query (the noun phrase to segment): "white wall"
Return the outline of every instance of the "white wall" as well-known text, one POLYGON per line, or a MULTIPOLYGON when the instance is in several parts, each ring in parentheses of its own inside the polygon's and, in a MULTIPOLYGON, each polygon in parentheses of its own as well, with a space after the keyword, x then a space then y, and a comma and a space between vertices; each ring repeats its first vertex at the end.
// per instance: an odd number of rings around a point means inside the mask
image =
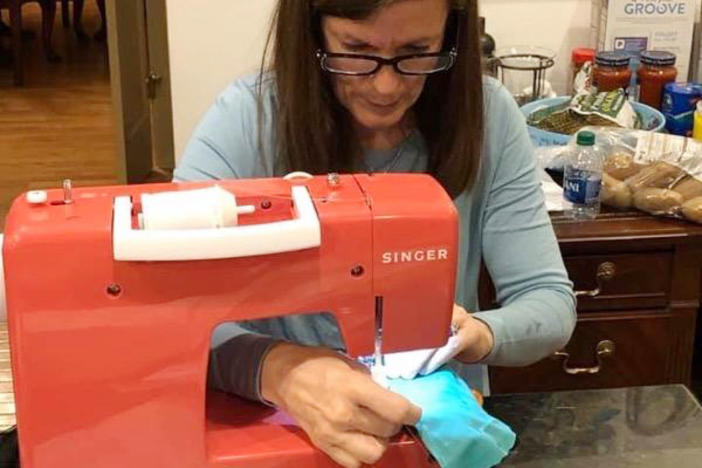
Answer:
POLYGON ((220 91, 234 78, 257 68, 265 41, 274 0, 167 0, 167 13, 170 59, 176 161, 180 158, 191 133, 198 121, 220 91))
POLYGON ((556 53, 556 64, 547 74, 547 78, 559 95, 567 91, 568 70, 570 63, 572 49, 578 47, 588 47, 590 38, 590 22, 591 0, 480 0, 480 14, 486 17, 486 31, 494 37, 498 48, 517 45, 541 46, 550 49, 556 53))
MULTIPOLYGON (((167 0, 176 157, 179 158, 194 126, 218 93, 235 77, 255 68, 258 64, 274 0, 206 0, 207 7, 195 6, 193 0, 167 0)), ((479 0, 481 13, 486 17, 486 29, 495 39, 498 47, 517 45, 530 45, 546 47, 556 52, 556 64, 547 76, 558 93, 566 92, 571 50, 576 47, 589 45, 590 0, 479 0)))

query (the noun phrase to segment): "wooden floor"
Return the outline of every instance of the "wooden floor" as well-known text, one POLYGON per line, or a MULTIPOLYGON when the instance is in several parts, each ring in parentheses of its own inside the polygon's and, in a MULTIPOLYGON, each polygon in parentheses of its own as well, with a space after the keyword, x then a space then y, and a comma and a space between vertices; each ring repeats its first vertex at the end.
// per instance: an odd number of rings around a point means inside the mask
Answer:
MULTIPOLYGON (((0 65, 0 231, 11 202, 15 197, 28 189, 58 187, 63 179, 70 178, 77 185, 98 185, 115 183, 117 149, 115 128, 113 120, 107 51, 106 45, 91 40, 79 41, 71 30, 63 29, 60 20, 60 8, 57 15, 53 41, 55 49, 63 59, 61 63, 53 64, 46 61, 43 55, 40 42, 40 11, 34 3, 23 6, 24 29, 36 32, 36 37, 25 40, 26 80, 24 87, 14 87, 12 65, 0 65)), ((14 401, 6 324, 0 321, 0 431, 14 424, 14 401)), ((86 31, 90 34, 98 29, 99 15, 93 1, 87 1, 83 23, 86 31)), ((0 37, 0 64, 6 61, 10 54, 11 44, 8 37, 0 37)), ((5 25, 9 23, 7 12, 3 12, 5 25)))
MULTIPOLYGON (((35 38, 25 40, 26 84, 22 87, 13 87, 11 65, 0 65, 0 226, 4 225, 4 218, 12 200, 27 189, 59 187, 63 179, 71 178, 76 186, 112 184, 116 182, 117 154, 116 132, 113 120, 107 51, 106 44, 92 40, 80 41, 70 29, 63 29, 59 7, 57 14, 53 40, 54 48, 63 59, 61 63, 48 63, 43 56, 40 38, 40 13, 37 4, 28 4, 23 7, 24 29, 37 32, 35 38)), ((99 16, 95 3, 89 0, 86 4, 83 22, 85 30, 91 35, 99 27, 99 16)), ((11 45, 9 38, 0 37, 0 54, 8 58, 11 45)), ((9 24, 8 14, 4 11, 4 23, 9 24)))

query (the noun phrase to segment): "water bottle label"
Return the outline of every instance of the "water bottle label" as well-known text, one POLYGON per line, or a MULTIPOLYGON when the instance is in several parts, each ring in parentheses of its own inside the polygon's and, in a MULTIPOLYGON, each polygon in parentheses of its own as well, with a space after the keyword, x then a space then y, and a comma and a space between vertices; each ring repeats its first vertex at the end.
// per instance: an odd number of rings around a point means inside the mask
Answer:
POLYGON ((567 201, 577 204, 588 204, 598 201, 601 184, 601 177, 589 171, 579 170, 571 170, 564 181, 564 196, 567 201))

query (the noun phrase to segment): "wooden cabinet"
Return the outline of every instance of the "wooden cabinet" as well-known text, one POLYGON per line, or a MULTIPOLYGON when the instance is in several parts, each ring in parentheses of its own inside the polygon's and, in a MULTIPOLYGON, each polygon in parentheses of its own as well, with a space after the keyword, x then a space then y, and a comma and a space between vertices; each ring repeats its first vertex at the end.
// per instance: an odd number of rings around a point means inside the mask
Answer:
MULTIPOLYGON (((565 263, 578 295, 578 321, 573 337, 565 349, 533 365, 522 368, 490 368, 491 386, 494 393, 603 388, 674 383, 690 384, 696 316, 700 305, 702 261, 702 226, 666 219, 655 218, 639 213, 603 213, 595 222, 573 222, 556 213, 551 217, 565 263)), ((481 303, 488 304, 493 295, 488 278, 481 282, 481 303)))
POLYGON ((635 253, 621 253, 594 255, 573 255, 563 259, 579 298, 578 303, 580 312, 630 308, 664 307, 668 304, 670 295, 670 280, 673 263, 673 255, 670 251, 635 253))

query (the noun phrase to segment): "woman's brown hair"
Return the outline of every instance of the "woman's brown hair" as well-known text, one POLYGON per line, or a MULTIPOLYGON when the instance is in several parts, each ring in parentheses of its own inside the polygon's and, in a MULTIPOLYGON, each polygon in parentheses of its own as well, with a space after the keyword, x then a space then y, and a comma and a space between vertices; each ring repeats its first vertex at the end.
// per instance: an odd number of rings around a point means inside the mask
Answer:
MULTIPOLYGON (((352 130, 350 113, 335 99, 329 76, 320 68, 315 52, 322 48, 320 18, 325 15, 354 19, 365 19, 379 9, 399 0, 279 0, 269 38, 274 37, 271 67, 276 85, 277 162, 286 170, 299 170, 316 174, 351 171, 361 150, 352 130)), ((428 76, 423 92, 414 107, 418 129, 425 138, 428 148, 428 170, 454 198, 470 187, 478 170, 484 129, 482 78, 476 0, 445 0, 450 2, 451 12, 446 26, 445 46, 457 46, 458 55, 454 66, 448 71, 428 76)), ((261 82, 266 71, 264 54, 261 70, 261 82)))

